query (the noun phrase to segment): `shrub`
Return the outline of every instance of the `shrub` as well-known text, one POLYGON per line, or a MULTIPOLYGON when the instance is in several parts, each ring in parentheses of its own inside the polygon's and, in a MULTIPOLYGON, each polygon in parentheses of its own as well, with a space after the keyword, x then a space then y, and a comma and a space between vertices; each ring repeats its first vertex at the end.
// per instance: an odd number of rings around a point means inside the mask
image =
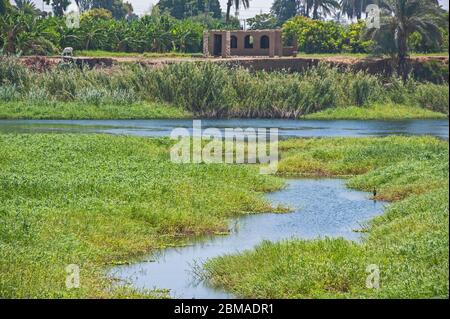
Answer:
POLYGON ((77 92, 76 99, 88 104, 91 104, 97 106, 102 104, 106 102, 108 96, 108 92, 104 89, 92 88, 82 88, 77 92))
POLYGON ((286 41, 290 41, 295 38, 297 40, 299 51, 310 53, 331 53, 340 52, 341 50, 345 33, 344 28, 340 25, 331 21, 326 21, 314 20, 301 16, 296 16, 286 22, 283 26, 283 30, 286 41))
POLYGON ((9 84, 14 84, 17 88, 21 88, 26 85, 29 80, 29 71, 16 59, 9 57, 0 56, 0 85, 9 84))
POLYGON ((12 101, 17 99, 18 95, 18 93, 15 85, 11 85, 7 84, 9 85, 4 85, 0 86, 0 101, 4 101, 7 102, 12 101))
POLYGON ((416 85, 415 98, 418 104, 422 107, 424 107, 434 111, 440 112, 449 115, 449 93, 448 86, 437 85, 430 83, 416 85))

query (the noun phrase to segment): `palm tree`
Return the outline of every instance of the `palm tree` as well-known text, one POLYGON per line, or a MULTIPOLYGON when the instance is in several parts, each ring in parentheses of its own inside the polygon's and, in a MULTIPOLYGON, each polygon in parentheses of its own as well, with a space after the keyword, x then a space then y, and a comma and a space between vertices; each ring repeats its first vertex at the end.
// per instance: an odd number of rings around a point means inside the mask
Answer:
POLYGON ((38 13, 38 10, 32 0, 15 0, 16 6, 17 9, 25 14, 31 14, 33 15, 38 13))
POLYGON ((335 0, 314 0, 312 1, 313 5, 313 19, 318 21, 319 17, 319 9, 325 16, 331 14, 332 10, 336 9, 340 7, 338 2, 335 0))
POLYGON ((398 63, 397 70, 398 74, 406 81, 408 76, 408 55, 409 50, 407 42, 408 38, 412 33, 417 32, 427 41, 431 43, 440 43, 442 36, 440 27, 447 22, 441 10, 434 0, 380 0, 380 9, 383 11, 380 19, 380 28, 369 29, 367 35, 371 37, 385 52, 389 52, 396 55, 398 63))
POLYGON ((315 20, 319 20, 319 11, 320 11, 326 16, 330 14, 335 9, 339 8, 339 3, 335 0, 313 0, 312 3, 313 15, 313 19, 315 20))
POLYGON ((23 18, 22 14, 6 14, 0 16, 0 34, 2 38, 3 47, 2 50, 9 54, 14 54, 16 51, 17 39, 20 32, 24 29, 26 24, 22 23, 23 18))
POLYGON ((0 0, 0 15, 1 15, 5 14, 10 5, 9 0, 0 0))
POLYGON ((244 8, 245 9, 249 8, 250 3, 249 5, 250 0, 228 0, 227 3, 226 22, 229 22, 230 20, 231 7, 234 5, 235 9, 238 10, 238 8, 239 10, 241 3, 244 8))
POLYGON ((356 17, 358 20, 362 18, 362 13, 366 11, 367 6, 370 4, 376 3, 379 1, 375 0, 341 0, 340 3, 341 9, 348 17, 348 18, 352 19, 356 17))
POLYGON ((311 9, 312 8, 314 4, 314 0, 302 0, 304 4, 305 10, 305 16, 308 17, 309 17, 311 9))

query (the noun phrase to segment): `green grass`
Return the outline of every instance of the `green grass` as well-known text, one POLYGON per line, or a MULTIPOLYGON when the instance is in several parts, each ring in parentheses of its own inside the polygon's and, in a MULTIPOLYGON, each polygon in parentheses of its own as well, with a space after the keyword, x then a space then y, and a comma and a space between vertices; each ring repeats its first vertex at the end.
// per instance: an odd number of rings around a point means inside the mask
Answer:
POLYGON ((279 171, 282 175, 352 176, 347 183, 352 188, 369 191, 377 189, 377 198, 394 201, 382 216, 376 218, 367 225, 367 236, 361 245, 341 239, 329 239, 309 241, 301 240, 292 240, 275 243, 265 242, 253 250, 236 255, 228 255, 210 260, 205 267, 205 275, 214 285, 223 287, 239 296, 262 298, 449 298, 449 250, 448 185, 448 143, 431 137, 412 138, 400 137, 385 138, 317 139, 289 140, 281 143, 282 155, 279 171), (379 290, 366 288, 367 265, 376 264, 380 270, 381 286, 379 290))
MULTIPOLYGON (((111 289, 111 280, 105 278, 105 270, 111 265, 127 262, 154 249, 183 244, 190 236, 227 231, 227 218, 241 214, 264 212, 271 210, 261 193, 280 189, 282 181, 274 177, 259 175, 256 166, 229 165, 175 164, 169 161, 170 140, 101 135, 39 134, 2 134, 0 138, 0 260, 0 296, 5 298, 158 297, 158 292, 138 292, 126 287, 111 289), (81 268, 81 289, 65 288, 65 266, 77 263, 81 268)), ((285 176, 354 176, 347 181, 350 187, 370 191, 377 188, 377 198, 396 201, 385 214, 370 223, 368 237, 362 245, 339 239, 308 241, 295 240, 276 243, 263 243, 253 251, 211 260, 206 267, 206 273, 214 285, 225 287, 239 296, 292 298, 300 297, 448 297, 448 143, 431 137, 390 137, 386 138, 350 138, 290 139, 280 143, 281 158, 279 174, 285 176), (367 264, 378 264, 381 270, 381 289, 377 291, 364 288, 367 264)))
POLYGON ((170 52, 164 53, 146 52, 142 53, 130 52, 116 52, 97 50, 82 50, 80 51, 75 51, 74 54, 76 56, 85 57, 106 58, 125 57, 148 58, 183 58, 202 57, 202 53, 192 53, 170 52))
POLYGON ((21 101, 0 102, 0 119, 151 119, 174 118, 187 118, 192 116, 188 111, 161 103, 136 103, 129 105, 120 105, 107 103, 96 105, 80 102, 60 102, 54 101, 46 103, 37 103, 21 101))
POLYGON ((355 107, 357 106, 332 108, 319 112, 306 115, 302 118, 308 119, 321 120, 342 120, 346 119, 353 120, 391 120, 414 119, 443 119, 447 118, 447 115, 415 106, 411 106, 391 104, 377 104, 367 107, 355 107))
MULTIPOLYGON (((370 54, 364 53, 315 53, 309 54, 302 52, 297 55, 297 57, 314 58, 334 58, 338 57, 351 58, 366 58, 371 56, 370 54)), ((448 58, 449 53, 447 52, 437 52, 435 53, 411 53, 412 58, 413 57, 424 57, 443 56, 447 56, 448 58)))
MULTIPOLYGON (((93 105, 121 105, 122 109, 117 108, 114 113, 123 113, 127 118, 134 115, 127 115, 131 105, 150 103, 160 103, 177 106, 196 117, 221 118, 229 117, 242 118, 295 118, 333 108, 352 106, 365 108, 371 105, 392 105, 396 104, 416 106, 448 114, 448 101, 449 97, 448 84, 421 83, 412 79, 405 83, 396 77, 385 79, 381 77, 364 73, 341 72, 337 69, 323 64, 301 73, 273 72, 254 72, 241 68, 231 68, 211 62, 195 62, 175 63, 157 68, 139 64, 120 65, 110 69, 51 68, 45 72, 36 72, 25 67, 14 58, 1 58, 0 63, 0 103, 19 101, 32 105, 53 105, 57 102, 75 102, 84 119, 87 112, 81 112, 86 105, 88 109, 93 105)), ((53 115, 49 112, 46 117, 55 118, 60 115, 53 115)), ((138 117, 152 117, 151 111, 149 115, 143 114, 138 117)), ((15 117, 23 117, 19 112, 15 112, 15 117)))
POLYGON ((215 165, 173 164, 169 159, 170 140, 100 135, 40 134, 6 135, 0 137, 0 298, 36 298, 125 297, 141 296, 136 292, 125 288, 111 289, 111 281, 105 278, 104 273, 108 266, 129 261, 157 248, 183 244, 187 238, 192 236, 227 231, 227 219, 240 214, 270 211, 272 207, 263 199, 262 192, 274 190, 283 185, 278 178, 259 175, 257 167, 234 165, 215 165), (65 267, 69 264, 78 264, 81 270, 81 288, 68 290, 65 285, 65 267))

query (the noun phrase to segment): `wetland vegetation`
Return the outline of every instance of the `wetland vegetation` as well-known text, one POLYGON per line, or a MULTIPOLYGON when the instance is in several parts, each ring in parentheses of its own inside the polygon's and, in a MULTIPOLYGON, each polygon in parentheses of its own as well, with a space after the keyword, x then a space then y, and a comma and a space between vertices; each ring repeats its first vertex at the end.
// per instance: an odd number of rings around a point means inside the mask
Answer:
MULTIPOLYGON (((363 119, 376 117, 397 119, 412 118, 441 118, 448 113, 449 90, 447 84, 422 83, 411 79, 405 82, 395 77, 387 78, 362 72, 355 73, 321 65, 301 73, 273 72, 253 72, 240 68, 231 68, 210 62, 188 62, 169 65, 158 68, 135 65, 123 65, 108 69, 89 69, 48 67, 34 72, 14 58, 0 58, 0 117, 10 119, 26 118, 31 119, 107 119, 203 117, 278 118, 295 118, 326 110, 316 116, 333 118, 346 117, 363 119), (384 112, 380 111, 380 105, 384 108, 384 112)), ((41 67, 38 63, 35 68, 41 67)))
MULTIPOLYGON (((274 210, 263 197, 263 192, 276 190, 283 186, 282 180, 274 176, 259 175, 258 167, 249 165, 178 165, 169 161, 169 148, 172 143, 168 138, 153 139, 121 136, 53 134, 1 134, 0 139, 0 164, 1 168, 0 295, 10 298, 115 297, 158 296, 126 287, 115 287, 105 273, 108 266, 129 262, 135 257, 157 248, 181 245, 191 236, 226 231, 228 218, 241 214, 270 212, 274 210), (81 288, 69 290, 65 287, 65 266, 72 263, 81 264, 83 282, 81 288)), ((376 219, 367 227, 368 239, 360 245, 338 239, 308 242, 299 240, 277 243, 264 243, 255 250, 238 256, 226 256, 208 263, 206 269, 209 278, 217 285, 223 286, 237 295, 256 297, 444 297, 448 291, 448 143, 432 137, 389 137, 385 138, 348 138, 290 139, 280 143, 281 154, 280 175, 337 176, 354 176, 347 181, 349 187, 370 191, 377 188, 377 198, 395 202, 382 217, 376 219), (379 264, 382 270, 382 289, 376 292, 363 290, 366 262, 379 264)))

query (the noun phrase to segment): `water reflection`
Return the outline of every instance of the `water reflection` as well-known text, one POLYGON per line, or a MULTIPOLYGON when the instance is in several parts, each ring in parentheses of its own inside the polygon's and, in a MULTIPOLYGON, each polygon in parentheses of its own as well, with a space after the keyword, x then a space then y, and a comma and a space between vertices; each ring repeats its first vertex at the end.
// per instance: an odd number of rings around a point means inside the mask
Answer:
POLYGON ((200 264, 209 258, 221 255, 234 253, 255 247, 264 240, 277 241, 293 238, 307 239, 329 237, 343 237, 350 240, 361 240, 362 233, 353 231, 361 228, 365 222, 382 213, 384 203, 370 200, 370 194, 347 189, 342 180, 330 179, 296 179, 287 181, 287 187, 280 191, 268 194, 269 200, 275 205, 281 204, 292 208, 294 212, 287 214, 264 214, 250 215, 234 219, 230 224, 231 235, 225 236, 213 236, 205 237, 195 242, 190 246, 165 249, 145 258, 145 261, 129 265, 116 267, 111 272, 112 276, 125 280, 135 287, 148 289, 163 288, 170 289, 171 296, 175 298, 229 298, 234 297, 225 292, 209 287, 203 282, 198 282, 192 274, 192 265, 200 264))

